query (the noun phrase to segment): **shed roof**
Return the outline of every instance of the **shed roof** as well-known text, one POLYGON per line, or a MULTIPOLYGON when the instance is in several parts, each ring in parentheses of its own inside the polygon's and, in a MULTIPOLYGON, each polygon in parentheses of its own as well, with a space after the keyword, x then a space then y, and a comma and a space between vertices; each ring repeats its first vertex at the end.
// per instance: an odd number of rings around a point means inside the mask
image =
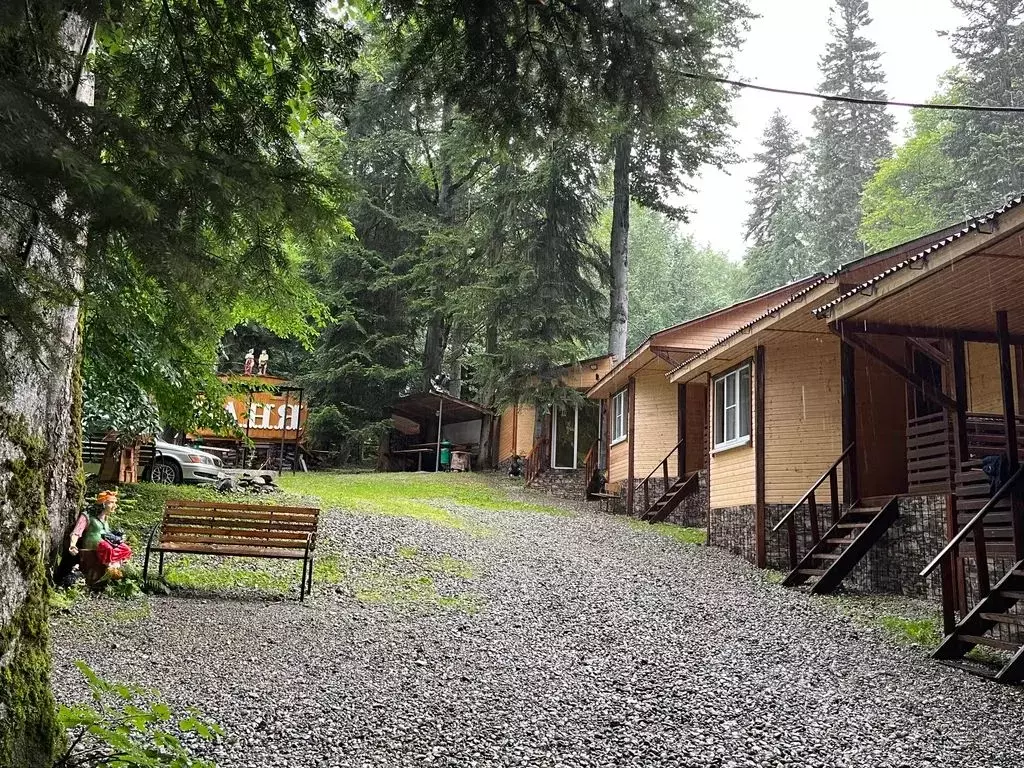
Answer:
POLYGON ((437 414, 441 400, 443 400, 443 408, 442 419, 443 423, 457 423, 476 420, 488 415, 493 415, 492 411, 477 403, 457 398, 450 395, 433 392, 422 392, 404 396, 398 399, 392 407, 392 413, 420 423, 433 419, 437 414))

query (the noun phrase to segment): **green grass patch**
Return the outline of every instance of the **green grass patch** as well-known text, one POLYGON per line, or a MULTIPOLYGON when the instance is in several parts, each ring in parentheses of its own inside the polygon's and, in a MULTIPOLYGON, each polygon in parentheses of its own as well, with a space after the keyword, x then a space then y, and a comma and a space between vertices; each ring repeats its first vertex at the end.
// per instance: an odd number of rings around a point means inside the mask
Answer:
POLYGON ((763 569, 761 572, 766 582, 773 584, 781 584, 787 575, 781 571, 770 569, 763 569))
POLYGON ((275 567, 263 559, 252 559, 253 568, 244 568, 236 564, 242 557, 221 563, 205 557, 201 560, 186 555, 170 558, 165 563, 164 580, 171 588, 201 591, 220 591, 239 589, 283 593, 298 585, 301 577, 301 566, 290 563, 292 573, 283 573, 281 569, 288 566, 279 564, 275 567))
POLYGON ((426 574, 412 575, 397 574, 389 572, 362 573, 354 590, 357 599, 365 603, 373 603, 399 607, 428 607, 433 606, 470 613, 474 613, 479 610, 480 600, 477 596, 468 594, 445 595, 440 592, 431 576, 426 574))
POLYGON ((672 523, 650 523, 630 517, 628 523, 630 527, 636 530, 651 533, 676 540, 685 544, 700 545, 706 544, 707 538, 707 533, 705 529, 680 526, 672 523))
POLYGON ((938 619, 929 617, 921 618, 910 618, 894 615, 882 615, 877 618, 878 625, 886 631, 893 639, 902 644, 913 644, 931 647, 937 646, 941 639, 941 634, 938 619))
POLYGON ((571 514, 559 508, 513 500, 508 493, 471 474, 430 473, 426 474, 401 473, 349 474, 327 473, 310 473, 281 477, 281 486, 291 493, 319 498, 324 507, 371 514, 402 516, 426 521, 440 526, 462 530, 479 535, 485 535, 490 532, 484 527, 440 505, 446 502, 452 505, 488 511, 522 511, 553 515, 571 514))
POLYGON ((143 597, 131 601, 126 605, 115 610, 110 616, 117 622, 129 623, 150 617, 152 613, 151 603, 148 599, 143 597))

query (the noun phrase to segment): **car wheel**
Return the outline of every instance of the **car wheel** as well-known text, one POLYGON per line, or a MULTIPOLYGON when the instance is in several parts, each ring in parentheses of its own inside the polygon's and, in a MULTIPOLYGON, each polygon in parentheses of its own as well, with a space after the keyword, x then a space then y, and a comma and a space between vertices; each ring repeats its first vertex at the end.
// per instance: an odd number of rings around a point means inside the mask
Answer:
POLYGON ((159 458, 154 461, 150 474, 150 481, 158 484, 173 485, 180 484, 182 477, 182 473, 180 467, 172 460, 164 458, 159 458))

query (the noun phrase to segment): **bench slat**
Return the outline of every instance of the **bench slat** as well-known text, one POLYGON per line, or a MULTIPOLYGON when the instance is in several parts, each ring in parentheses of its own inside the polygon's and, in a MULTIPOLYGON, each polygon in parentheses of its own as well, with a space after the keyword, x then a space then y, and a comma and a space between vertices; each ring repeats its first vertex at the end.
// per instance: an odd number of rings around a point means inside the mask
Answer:
POLYGON ((169 525, 164 524, 161 529, 161 540, 179 535, 202 536, 228 536, 242 538, 271 538, 304 541, 310 537, 310 531, 287 530, 273 529, 253 529, 216 525, 207 526, 169 525))
POLYGON ((226 502, 210 502, 179 500, 172 500, 166 502, 166 509, 200 509, 208 511, 215 510, 244 511, 301 514, 317 516, 321 510, 315 507, 302 507, 250 504, 226 502))
POLYGON ((264 558, 301 559, 305 558, 305 551, 301 549, 272 549, 249 546, 236 546, 220 544, 205 544, 188 542, 156 544, 152 547, 152 551, 191 554, 207 554, 225 556, 234 556, 264 558))
POLYGON ((223 536, 210 536, 201 534, 196 536, 190 535, 174 535, 160 538, 160 545, 176 543, 220 544, 244 546, 251 546, 271 548, 305 549, 305 541, 299 543, 294 540, 284 539, 276 539, 272 536, 268 537, 246 538, 223 536))
POLYGON ((195 517, 170 515, 163 519, 163 526, 218 527, 246 530, 278 530, 302 533, 315 532, 317 528, 316 524, 305 522, 257 520, 244 520, 235 518, 195 517))
POLYGON ((191 510, 176 509, 169 512, 164 516, 174 518, 191 518, 210 519, 243 520, 256 521, 266 523, 274 523, 315 525, 318 521, 318 515, 288 515, 283 513, 265 514, 255 512, 231 511, 191 510))

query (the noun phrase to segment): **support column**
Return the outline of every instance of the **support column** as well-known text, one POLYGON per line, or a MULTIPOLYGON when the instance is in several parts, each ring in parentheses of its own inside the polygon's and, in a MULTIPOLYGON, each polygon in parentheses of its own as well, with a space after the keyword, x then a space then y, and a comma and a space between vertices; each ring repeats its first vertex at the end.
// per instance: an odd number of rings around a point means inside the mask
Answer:
MULTIPOLYGON (((855 349, 845 341, 841 341, 840 352, 841 374, 842 434, 842 451, 856 442, 856 426, 857 422, 856 407, 855 349)), ((851 506, 859 497, 858 466, 858 451, 856 447, 844 463, 843 484, 843 502, 851 506)))
POLYGON ((686 464, 686 453, 687 449, 686 440, 686 426, 687 416, 686 412, 687 390, 687 384, 679 384, 677 390, 677 407, 678 423, 677 427, 678 459, 678 466, 677 477, 682 478, 685 476, 686 464))
POLYGON ((752 399, 754 410, 755 490, 755 533, 756 565, 762 569, 767 565, 766 549, 767 525, 766 516, 765 447, 765 383, 764 348, 762 344, 755 347, 754 360, 754 395, 752 399))
POLYGON ((626 506, 628 515, 634 515, 633 507, 635 491, 634 466, 635 462, 635 377, 629 376, 627 387, 627 404, 628 414, 627 437, 628 441, 627 490, 626 506))
MULTIPOLYGON (((1006 443, 1009 475, 1015 474, 1019 466, 1015 396, 1007 311, 1003 310, 996 313, 996 319, 1000 366, 1000 375, 1006 433, 1006 443)), ((1020 502, 1020 493, 1014 492, 1010 494, 1011 504, 1015 559, 1019 560, 1024 559, 1024 507, 1020 502)))
MULTIPOLYGON (((961 469, 962 463, 969 459, 969 441, 967 419, 969 397, 965 339, 958 333, 951 341, 952 353, 953 388, 957 406, 953 414, 954 452, 954 463, 951 487, 952 492, 947 498, 947 541, 951 541, 959 531, 956 487, 956 475, 961 469)), ((948 577, 944 577, 943 589, 946 590, 946 580, 951 581, 951 595, 943 595, 944 628, 948 628, 949 623, 953 618, 950 607, 955 604, 961 616, 965 616, 968 610, 967 602, 966 577, 963 561, 958 550, 954 551, 950 559, 952 565, 948 577)))

